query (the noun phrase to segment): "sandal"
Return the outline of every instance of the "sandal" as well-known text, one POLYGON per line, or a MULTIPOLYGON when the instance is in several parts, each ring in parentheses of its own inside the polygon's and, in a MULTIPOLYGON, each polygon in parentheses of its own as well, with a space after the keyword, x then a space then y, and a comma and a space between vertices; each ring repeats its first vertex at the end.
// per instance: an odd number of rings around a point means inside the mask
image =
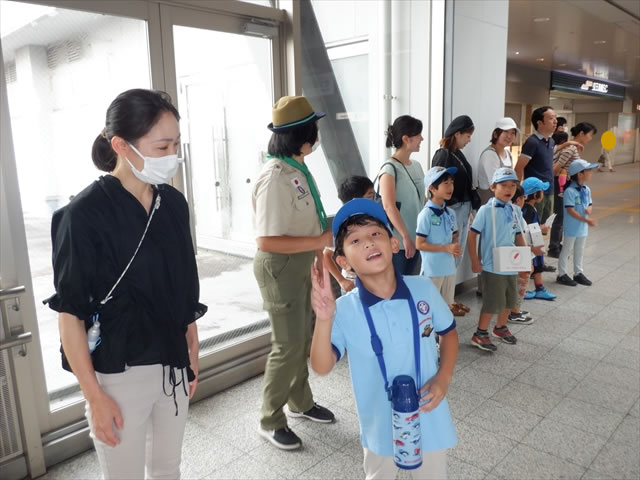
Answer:
POLYGON ((469 313, 471 310, 469 307, 461 303, 454 303, 453 305, 464 311, 465 313, 469 313))
POLYGON ((451 304, 449 307, 454 316, 458 317, 463 316, 464 316, 466 312, 455 304, 451 304))

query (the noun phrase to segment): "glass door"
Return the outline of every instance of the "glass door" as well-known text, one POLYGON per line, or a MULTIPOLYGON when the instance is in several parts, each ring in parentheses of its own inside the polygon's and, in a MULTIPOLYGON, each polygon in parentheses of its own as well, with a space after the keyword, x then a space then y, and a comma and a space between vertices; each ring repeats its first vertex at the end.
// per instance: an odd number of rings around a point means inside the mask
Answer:
POLYGON ((206 354, 260 332, 269 326, 262 308, 262 300, 252 272, 252 259, 256 249, 252 223, 252 187, 265 162, 270 132, 267 128, 275 96, 279 96, 279 25, 276 21, 249 17, 210 15, 168 6, 161 6, 161 21, 164 32, 172 32, 168 39, 163 36, 163 50, 173 53, 166 75, 168 89, 174 81, 181 122, 181 130, 185 160, 184 189, 189 200, 193 235, 197 250, 202 302, 211 306, 207 315, 198 321, 202 350, 206 354))

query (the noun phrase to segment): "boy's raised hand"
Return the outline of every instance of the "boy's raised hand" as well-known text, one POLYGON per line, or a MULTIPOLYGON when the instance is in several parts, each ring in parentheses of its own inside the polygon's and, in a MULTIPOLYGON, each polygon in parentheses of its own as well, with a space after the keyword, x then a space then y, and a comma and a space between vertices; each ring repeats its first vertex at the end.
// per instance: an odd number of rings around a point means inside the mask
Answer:
MULTIPOLYGON (((315 261, 311 268, 311 279, 312 283, 311 300, 312 307, 316 314, 317 320, 321 321, 332 320, 335 314, 336 305, 329 277, 329 271, 326 264, 321 270, 315 261)), ((327 260, 323 258, 323 263, 327 260)))

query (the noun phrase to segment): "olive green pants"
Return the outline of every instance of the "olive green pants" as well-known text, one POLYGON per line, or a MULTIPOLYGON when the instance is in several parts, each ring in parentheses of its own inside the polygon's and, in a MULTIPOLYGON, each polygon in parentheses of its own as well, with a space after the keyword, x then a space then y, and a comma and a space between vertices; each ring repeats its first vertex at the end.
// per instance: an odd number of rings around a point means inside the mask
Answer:
POLYGON ((264 303, 264 308, 268 313, 272 330, 272 349, 268 357, 265 370, 261 427, 270 430, 286 427, 287 423, 283 408, 286 403, 291 411, 301 412, 309 410, 313 405, 313 398, 308 379, 307 359, 309 354, 312 334, 311 329, 312 312, 310 301, 311 282, 310 269, 315 256, 314 251, 295 254, 278 254, 258 251, 254 259, 254 274, 258 283, 264 303))

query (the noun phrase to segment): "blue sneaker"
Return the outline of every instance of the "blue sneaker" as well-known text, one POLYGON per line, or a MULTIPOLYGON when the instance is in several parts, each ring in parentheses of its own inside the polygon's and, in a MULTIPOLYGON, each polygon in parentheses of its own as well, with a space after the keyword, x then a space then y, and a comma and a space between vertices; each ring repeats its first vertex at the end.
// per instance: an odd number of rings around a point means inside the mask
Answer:
POLYGON ((556 295, 552 294, 545 289, 545 288, 540 289, 542 290, 536 290, 534 293, 536 299, 550 300, 554 300, 558 297, 556 295))
POLYGON ((536 298, 536 292, 534 291, 526 291, 524 296, 522 297, 526 300, 532 299, 536 298))

